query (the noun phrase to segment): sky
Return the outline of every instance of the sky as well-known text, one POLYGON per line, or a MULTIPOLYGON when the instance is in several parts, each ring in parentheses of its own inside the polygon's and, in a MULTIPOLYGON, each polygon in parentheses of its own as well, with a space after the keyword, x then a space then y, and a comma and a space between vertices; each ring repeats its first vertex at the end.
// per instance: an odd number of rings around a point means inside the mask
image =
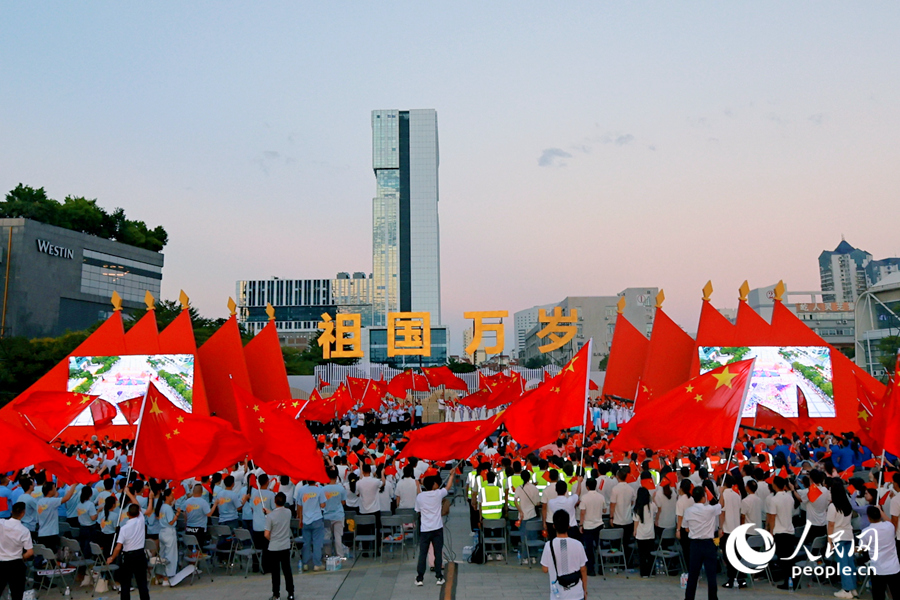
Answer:
POLYGON ((577 295, 613 295, 627 287, 655 286, 665 289, 665 310, 688 331, 696 331, 702 287, 711 278, 716 307, 735 307, 741 281, 758 288, 783 279, 791 290, 819 289, 817 256, 842 238, 880 258, 899 255, 900 107, 900 3, 748 3, 328 2, 161 2, 6 3, 0 10, 0 186, 4 193, 20 183, 45 188, 51 197, 85 196, 168 231, 162 296, 174 299, 182 287, 205 316, 224 316, 237 280, 251 278, 329 278, 339 271, 371 271, 371 109, 435 108, 439 114, 440 208, 443 321, 451 327, 452 351, 460 351, 464 310, 520 310, 577 295))

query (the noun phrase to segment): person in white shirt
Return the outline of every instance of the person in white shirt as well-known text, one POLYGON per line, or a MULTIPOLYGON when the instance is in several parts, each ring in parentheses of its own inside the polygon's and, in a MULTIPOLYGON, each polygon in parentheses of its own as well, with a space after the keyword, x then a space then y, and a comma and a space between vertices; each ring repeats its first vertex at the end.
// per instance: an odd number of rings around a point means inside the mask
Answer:
POLYGON ((587 576, 596 576, 596 571, 594 559, 594 554, 599 544, 599 532, 603 525, 603 515, 606 505, 606 497, 596 490, 597 484, 597 479, 588 479, 585 483, 587 490, 580 499, 579 503, 582 538, 587 556, 587 576))
POLYGON ((115 549, 107 560, 107 564, 112 564, 121 553, 122 555, 122 563, 120 571, 120 581, 125 582, 121 585, 120 600, 130 600, 130 582, 133 576, 141 600, 149 600, 149 593, 147 581, 147 561, 144 549, 145 545, 145 520, 137 503, 131 503, 127 511, 128 519, 121 527, 115 549))
POLYGON ((587 559, 583 546, 579 541, 568 536, 569 516, 563 509, 552 514, 552 525, 556 532, 556 536, 545 544, 541 558, 542 571, 549 574, 551 594, 551 600, 581 600, 587 597, 587 571, 586 567, 587 559), (578 573, 576 578, 566 586, 559 578, 578 573))
POLYGON ((751 478, 745 482, 745 488, 747 491, 747 495, 741 502, 741 507, 742 523, 753 523, 756 528, 763 529, 763 502, 756 492, 758 488, 758 483, 751 478))
POLYGON ((375 528, 376 534, 381 531, 381 511, 379 495, 384 486, 384 482, 372 476, 372 470, 370 464, 363 464, 362 469, 362 477, 356 484, 356 489, 359 496, 359 511, 360 515, 373 515, 376 520, 375 528))
MULTIPOLYGON (((561 510, 566 512, 569 516, 570 520, 569 529, 569 534, 574 536, 577 532, 576 529, 578 525, 575 508, 578 503, 579 497, 577 493, 568 493, 566 481, 557 481, 555 485, 556 497, 549 500, 547 507, 547 512, 552 515, 561 510)), ((552 532, 548 532, 548 536, 552 532)))
POLYGON ((635 496, 635 489, 625 482, 629 473, 629 468, 620 468, 616 475, 619 482, 613 488, 610 497, 609 511, 611 526, 623 530, 623 548, 628 548, 633 534, 634 525, 632 512, 635 496))
POLYGON ((679 539, 686 565, 690 565, 690 543, 687 529, 685 527, 683 521, 685 510, 693 504, 691 493, 693 486, 689 479, 682 479, 679 485, 678 496, 676 503, 676 537, 679 539))
MULTIPOLYGON (((520 475, 523 483, 516 488, 514 494, 515 504, 519 514, 520 524, 520 531, 526 530, 526 523, 532 521, 538 521, 542 516, 537 512, 542 509, 541 500, 541 494, 532 481, 532 475, 528 470, 523 470, 520 475)), ((526 531, 520 543, 524 544, 529 540, 537 540, 538 536, 538 531, 526 531)), ((536 563, 536 557, 531 557, 532 564, 536 563)), ((523 547, 523 555, 527 554, 523 547)))
POLYGON ((779 476, 775 476, 773 482, 776 493, 769 496, 766 502, 767 526, 774 539, 776 550, 776 554, 779 558, 781 570, 784 574, 784 583, 779 586, 780 589, 789 589, 789 579, 791 575, 791 568, 793 561, 783 557, 791 556, 794 552, 796 544, 792 519, 794 506, 793 486, 789 481, 779 476))
POLYGON ((709 600, 715 600, 717 596, 717 582, 716 578, 717 562, 717 549, 713 540, 715 536, 716 522, 722 510, 721 505, 707 505, 706 487, 696 486, 691 493, 694 504, 685 510, 682 526, 687 530, 691 543, 689 572, 685 596, 685 600, 694 600, 699 579, 701 567, 705 570, 707 578, 709 600))
POLYGON ((827 528, 826 512, 831 501, 831 494, 825 485, 825 472, 818 470, 812 470, 809 475, 811 482, 810 489, 802 490, 795 493, 801 502, 801 508, 805 508, 807 519, 811 524, 807 540, 810 545, 815 538, 826 536, 827 528), (809 500, 812 486, 818 489, 818 495, 813 502, 809 500))
POLYGON ((443 526, 442 512, 443 500, 448 494, 453 485, 459 466, 453 469, 445 487, 440 488, 441 478, 435 474, 425 479, 426 490, 416 496, 415 509, 420 515, 419 534, 419 553, 415 585, 422 586, 430 546, 433 550, 436 585, 444 585, 444 579, 442 573, 443 526))
MULTIPOLYGON (((859 534, 861 541, 877 546, 877 558, 870 559, 869 566, 875 569, 875 574, 871 578, 873 600, 885 600, 885 589, 889 589, 892 598, 900 598, 900 562, 895 541, 895 528, 888 520, 884 512, 877 506, 868 506, 866 510, 870 525, 859 534)), ((876 555, 876 551, 874 547, 869 552, 871 557, 876 555)))
MULTIPOLYGON (((733 488, 737 486, 736 481, 732 474, 727 474, 724 479, 724 484, 720 493, 720 504, 722 505, 721 524, 722 537, 719 546, 724 548, 723 544, 727 543, 728 536, 741 525, 742 508, 742 499, 740 493, 733 488)), ((724 588, 730 589, 736 585, 740 588, 746 588, 747 584, 743 572, 739 572, 733 564, 726 558, 727 581, 723 584, 724 588)))
POLYGON ((20 523, 26 511, 25 503, 19 502, 12 505, 11 518, 0 520, 0 596, 4 596, 5 587, 9 586, 11 600, 22 600, 26 581, 27 568, 24 561, 30 559, 34 553, 30 531, 20 523))
POLYGON ((415 507, 416 498, 421 489, 419 484, 414 475, 414 468, 410 465, 406 465, 403 469, 403 478, 396 484, 395 493, 398 509, 411 509, 415 507))
POLYGON ((640 572, 641 578, 649 578, 652 571, 654 557, 650 553, 654 551, 655 533, 655 524, 658 507, 651 500, 649 489, 642 487, 637 490, 633 512, 634 534, 637 541, 640 564, 640 572))
POLYGON ((856 571, 855 559, 850 549, 854 545, 853 527, 851 523, 851 517, 855 514, 843 482, 840 478, 833 478, 830 483, 831 501, 826 512, 828 543, 829 547, 835 552, 834 556, 838 564, 841 581, 841 591, 834 593, 837 598, 853 598, 856 594, 856 571))
POLYGON ((660 535, 664 529, 672 528, 677 526, 676 510, 677 498, 676 494, 672 489, 670 482, 664 478, 659 486, 657 487, 653 495, 653 502, 658 508, 656 520, 657 535, 660 535))

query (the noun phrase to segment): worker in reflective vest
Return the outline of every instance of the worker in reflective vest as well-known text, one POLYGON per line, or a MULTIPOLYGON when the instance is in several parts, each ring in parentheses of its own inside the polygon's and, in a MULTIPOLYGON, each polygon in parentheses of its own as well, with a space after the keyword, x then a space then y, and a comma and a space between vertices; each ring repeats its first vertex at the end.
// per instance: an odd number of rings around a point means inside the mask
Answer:
POLYGON ((496 483, 496 475, 492 472, 488 472, 485 483, 481 487, 479 494, 479 509, 482 520, 491 520, 503 518, 504 496, 503 490, 496 483))
POLYGON ((523 483, 523 479, 520 473, 514 472, 511 476, 507 477, 506 491, 507 505, 510 509, 515 509, 515 492, 523 483))

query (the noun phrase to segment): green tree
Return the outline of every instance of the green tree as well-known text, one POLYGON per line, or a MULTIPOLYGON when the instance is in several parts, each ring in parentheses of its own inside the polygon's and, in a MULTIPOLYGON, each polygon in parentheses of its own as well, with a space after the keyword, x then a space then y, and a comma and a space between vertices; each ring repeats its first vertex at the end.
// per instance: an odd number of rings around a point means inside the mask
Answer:
POLYGON ((877 345, 879 352, 883 355, 877 359, 884 367, 888 374, 892 374, 895 369, 898 352, 900 352, 900 336, 890 336, 880 339, 877 345))
POLYGON ((459 361, 454 358, 451 358, 447 365, 450 370, 454 373, 464 373, 473 372, 477 370, 475 366, 469 363, 459 361))
POLYGON ((552 361, 549 356, 545 354, 541 354, 541 355, 529 358, 524 361, 524 368, 534 369, 541 368, 545 366, 550 365, 552 361))

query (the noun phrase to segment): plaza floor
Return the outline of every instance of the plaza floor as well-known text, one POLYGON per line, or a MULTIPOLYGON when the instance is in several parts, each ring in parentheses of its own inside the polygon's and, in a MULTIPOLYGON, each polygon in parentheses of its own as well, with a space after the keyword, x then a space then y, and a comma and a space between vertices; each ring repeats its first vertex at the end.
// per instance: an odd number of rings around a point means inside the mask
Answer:
MULTIPOLYGON (((345 562, 342 570, 334 572, 294 573, 295 597, 338 600, 499 600, 509 598, 525 600, 546 600, 550 598, 548 578, 536 564, 531 568, 514 564, 515 553, 508 565, 501 561, 478 565, 462 563, 462 547, 472 542, 468 532, 468 514, 465 506, 457 505, 452 508, 446 532, 448 545, 458 560, 455 577, 448 578, 449 590, 435 585, 434 574, 427 572, 423 588, 414 585, 416 565, 413 559, 385 558, 384 562, 367 558, 345 562)), ((185 582, 174 588, 151 587, 151 597, 169 600, 220 600, 238 598, 242 600, 265 600, 271 597, 270 579, 268 575, 232 575, 205 573, 191 585, 185 582)), ((679 600, 685 597, 677 576, 641 579, 635 574, 621 574, 589 579, 588 598, 679 600)), ((792 594, 758 581, 755 588, 739 590, 718 589, 719 598, 749 600, 783 597, 832 597, 837 588, 812 586, 792 594)), ((40 595, 38 600, 54 600, 60 592, 55 589, 40 595)), ((89 597, 90 592, 78 587, 72 595, 79 599, 89 597)), ((707 587, 702 582, 697 592, 697 599, 707 599, 707 587)), ((103 594, 104 600, 113 600, 118 594, 103 594)), ((287 597, 282 587, 282 599, 287 597)), ((138 600, 135 591, 131 598, 138 600)))

